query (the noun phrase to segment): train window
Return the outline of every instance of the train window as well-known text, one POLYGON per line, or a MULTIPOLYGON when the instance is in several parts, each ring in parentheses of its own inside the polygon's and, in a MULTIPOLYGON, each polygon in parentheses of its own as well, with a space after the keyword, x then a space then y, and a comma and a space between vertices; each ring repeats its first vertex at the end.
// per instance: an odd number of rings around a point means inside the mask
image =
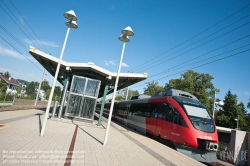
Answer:
POLYGON ((131 115, 138 115, 140 111, 141 107, 141 104, 131 104, 130 110, 129 113, 131 115))
POLYGON ((166 109, 166 105, 168 104, 164 103, 159 103, 157 106, 156 111, 158 115, 157 116, 158 119, 162 119, 165 120, 166 118, 166 112, 167 114, 166 109))
POLYGON ((119 107, 115 110, 117 110, 116 115, 123 118, 127 116, 127 111, 126 107, 119 107))
POLYGON ((142 103, 144 104, 141 104, 140 110, 138 114, 138 116, 141 116, 146 117, 146 113, 148 108, 148 104, 146 103, 142 103))
POLYGON ((178 111, 176 110, 174 110, 173 123, 178 124, 179 124, 179 116, 180 116, 178 111))
POLYGON ((183 126, 187 127, 187 125, 184 120, 183 118, 178 111, 179 110, 177 110, 173 108, 172 107, 173 111, 173 123, 183 126))
POLYGON ((153 118, 157 118, 157 114, 156 109, 157 105, 155 104, 149 104, 149 106, 147 112, 144 114, 148 114, 146 116, 148 115, 148 117, 153 118))
POLYGON ((150 104, 146 103, 142 105, 144 106, 141 107, 141 111, 144 112, 144 117, 151 117, 152 111, 152 109, 150 112, 150 104))
POLYGON ((170 122, 173 122, 174 110, 173 112, 174 108, 172 106, 167 104, 165 110, 166 108, 166 120, 170 122))

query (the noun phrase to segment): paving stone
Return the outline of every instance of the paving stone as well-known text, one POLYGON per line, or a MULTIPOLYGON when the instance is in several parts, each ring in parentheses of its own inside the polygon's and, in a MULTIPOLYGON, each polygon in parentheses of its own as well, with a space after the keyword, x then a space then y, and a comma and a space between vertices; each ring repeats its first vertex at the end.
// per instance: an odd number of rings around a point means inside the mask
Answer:
MULTIPOLYGON (((44 111, 36 109, 24 110, 0 112, 0 121, 9 126, 0 130, 0 159, 1 165, 9 165, 15 160, 10 158, 12 154, 20 162, 22 160, 17 158, 17 153, 23 156, 23 163, 16 164, 13 164, 18 166, 25 165, 55 165, 59 166, 64 165, 67 157, 75 130, 77 124, 78 128, 71 161, 72 161, 71 165, 101 166, 120 165, 133 165, 137 166, 152 165, 203 165, 203 164, 187 157, 153 140, 132 131, 128 131, 124 128, 112 122, 110 128, 108 142, 106 146, 103 145, 103 142, 106 130, 101 126, 96 126, 97 122, 89 123, 81 122, 67 119, 55 120, 49 119, 48 118, 44 136, 40 137, 39 135, 44 118, 44 111), (7 157, 2 151, 8 151, 7 157), (31 163, 24 163, 26 159, 31 163)), ((107 125, 107 120, 103 119, 102 123, 103 127, 107 125)))

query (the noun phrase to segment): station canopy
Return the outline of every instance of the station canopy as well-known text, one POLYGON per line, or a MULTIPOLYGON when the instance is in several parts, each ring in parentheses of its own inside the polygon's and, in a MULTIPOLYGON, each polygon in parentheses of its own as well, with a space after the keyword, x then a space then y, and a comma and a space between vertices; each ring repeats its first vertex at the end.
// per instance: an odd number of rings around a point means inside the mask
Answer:
MULTIPOLYGON (((69 83, 68 90, 69 90, 72 77, 75 75, 86 77, 99 80, 101 81, 101 84, 98 97, 100 97, 99 98, 103 96, 105 86, 108 85, 111 87, 115 85, 116 78, 117 76, 117 72, 111 72, 95 65, 95 64, 91 62, 83 63, 76 63, 66 62, 62 60, 61 63, 59 72, 57 80, 63 85, 63 81, 67 78, 69 78, 69 83)), ((30 46, 29 53, 48 71, 54 78, 59 59, 55 57, 43 52, 38 50, 34 47, 30 46)), ((147 73, 140 74, 132 73, 120 73, 119 78, 118 87, 117 85, 117 90, 119 90, 137 83, 146 79, 147 77, 147 73)), ((108 94, 113 92, 113 90, 109 90, 108 94)))

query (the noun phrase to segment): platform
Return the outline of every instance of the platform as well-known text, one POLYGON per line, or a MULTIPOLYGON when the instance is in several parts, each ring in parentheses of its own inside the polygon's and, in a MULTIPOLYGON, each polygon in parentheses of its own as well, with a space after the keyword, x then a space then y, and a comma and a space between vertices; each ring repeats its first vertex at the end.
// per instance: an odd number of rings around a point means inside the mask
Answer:
POLYGON ((112 122, 111 125, 108 141, 106 146, 103 146, 104 134, 105 136, 106 119, 104 118, 101 126, 97 126, 97 121, 95 120, 91 123, 82 122, 68 119, 61 119, 60 121, 49 119, 48 118, 46 130, 44 137, 39 136, 44 116, 44 111, 37 109, 29 109, 31 110, 8 111, 0 112, 0 124, 5 125, 0 127, 0 159, 1 165, 58 165, 80 165, 93 166, 98 165, 102 166, 119 165, 163 165, 198 166, 203 164, 184 155, 156 141, 124 128, 112 122))

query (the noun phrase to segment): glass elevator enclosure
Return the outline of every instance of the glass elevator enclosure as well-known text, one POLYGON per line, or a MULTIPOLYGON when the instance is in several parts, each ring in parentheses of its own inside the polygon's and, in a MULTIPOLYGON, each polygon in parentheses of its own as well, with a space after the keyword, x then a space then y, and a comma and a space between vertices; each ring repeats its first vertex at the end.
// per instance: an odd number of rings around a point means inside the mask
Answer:
POLYGON ((89 120, 93 120, 94 116, 95 108, 98 95, 101 81, 85 77, 79 76, 74 75, 72 81, 69 94, 67 107, 66 110, 65 116, 83 119, 89 120))

